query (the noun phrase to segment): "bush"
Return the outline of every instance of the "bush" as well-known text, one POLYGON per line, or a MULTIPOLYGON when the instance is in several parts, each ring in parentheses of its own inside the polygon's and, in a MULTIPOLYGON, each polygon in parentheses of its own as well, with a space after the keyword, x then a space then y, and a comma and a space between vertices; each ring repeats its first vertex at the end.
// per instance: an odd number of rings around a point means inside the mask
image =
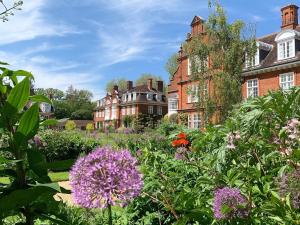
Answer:
POLYGON ((40 149, 45 154, 48 161, 64 160, 71 159, 75 159, 81 154, 85 154, 90 152, 96 147, 101 145, 100 141, 94 138, 86 137, 84 133, 79 131, 62 131, 46 130, 39 133, 43 144, 40 149))
POLYGON ((76 123, 74 121, 70 120, 68 120, 65 125, 65 129, 68 130, 72 130, 76 129, 76 123))

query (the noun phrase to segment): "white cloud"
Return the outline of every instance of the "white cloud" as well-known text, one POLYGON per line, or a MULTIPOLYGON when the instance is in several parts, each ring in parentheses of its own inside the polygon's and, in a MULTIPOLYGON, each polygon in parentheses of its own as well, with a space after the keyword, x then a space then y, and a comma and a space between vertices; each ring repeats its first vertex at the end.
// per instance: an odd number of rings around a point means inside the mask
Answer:
MULTIPOLYGON (((77 32, 74 27, 68 26, 62 23, 57 21, 54 23, 49 22, 49 19, 46 19, 43 13, 43 9, 47 4, 47 0, 25 0, 21 11, 16 11, 14 16, 9 16, 9 21, 4 23, 0 23, 1 36, 0 37, 0 45, 8 44, 13 43, 20 41, 26 40, 30 40, 40 36, 62 36, 69 33, 75 33, 77 32)), ((12 0, 8 0, 10 1, 6 1, 7 5, 11 5, 12 0)))
POLYGON ((252 21, 254 22, 258 22, 263 21, 263 18, 261 16, 257 15, 252 15, 252 21))

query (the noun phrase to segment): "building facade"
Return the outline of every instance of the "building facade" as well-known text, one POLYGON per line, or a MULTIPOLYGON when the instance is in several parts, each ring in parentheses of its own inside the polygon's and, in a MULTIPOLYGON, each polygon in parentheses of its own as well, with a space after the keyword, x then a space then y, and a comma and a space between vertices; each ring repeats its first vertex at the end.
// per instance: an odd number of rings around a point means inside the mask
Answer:
MULTIPOLYGON (((178 68, 169 83, 168 88, 168 115, 178 114, 183 113, 187 115, 187 124, 189 128, 193 128, 197 129, 200 128, 203 120, 202 115, 196 105, 199 100, 199 83, 192 79, 192 68, 191 61, 188 56, 184 52, 182 47, 178 53, 178 68)), ((198 37, 205 38, 206 34, 204 27, 205 21, 199 16, 195 16, 191 24, 191 32, 187 34, 186 42, 191 41, 194 37, 198 37)), ((205 91, 208 95, 213 87, 212 81, 208 78, 205 85, 205 91)), ((207 63, 206 67, 210 67, 210 61, 208 57, 206 64, 207 63)))
POLYGON ((281 89, 286 90, 294 86, 300 86, 300 27, 298 23, 298 7, 295 5, 289 5, 282 8, 281 11, 282 23, 280 32, 276 32, 257 39, 257 50, 255 56, 251 59, 246 58, 245 68, 243 74, 243 79, 242 94, 244 99, 251 97, 261 96, 265 95, 270 91, 281 89))
POLYGON ((163 93, 163 81, 157 81, 156 88, 153 87, 153 83, 152 79, 148 79, 147 84, 134 87, 132 81, 127 81, 127 89, 124 91, 119 91, 118 86, 114 86, 112 92, 107 93, 105 97, 97 101, 97 106, 94 113, 94 123, 96 129, 103 129, 109 126, 111 126, 116 129, 124 125, 124 118, 129 116, 133 118, 137 118, 141 115, 148 115, 152 116, 157 119, 161 119, 165 114, 166 116, 168 108, 166 96, 163 93))

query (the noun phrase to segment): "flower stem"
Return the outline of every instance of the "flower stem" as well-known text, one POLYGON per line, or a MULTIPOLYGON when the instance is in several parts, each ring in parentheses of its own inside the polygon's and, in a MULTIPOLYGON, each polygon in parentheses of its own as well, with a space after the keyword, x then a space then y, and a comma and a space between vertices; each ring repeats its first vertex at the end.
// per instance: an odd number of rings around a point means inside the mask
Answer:
POLYGON ((112 211, 111 206, 112 205, 108 204, 108 213, 109 225, 113 225, 112 218, 112 211))

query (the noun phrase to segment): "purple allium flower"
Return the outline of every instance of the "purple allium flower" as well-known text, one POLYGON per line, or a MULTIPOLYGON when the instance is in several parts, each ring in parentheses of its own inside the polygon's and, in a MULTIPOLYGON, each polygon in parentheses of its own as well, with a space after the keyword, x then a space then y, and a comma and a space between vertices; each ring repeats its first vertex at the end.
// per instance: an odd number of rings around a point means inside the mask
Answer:
POLYGON ((299 209, 300 207, 300 172, 299 170, 295 170, 295 171, 288 173, 283 174, 279 181, 279 193, 282 198, 285 198, 289 193, 292 206, 297 209, 299 209))
POLYGON ((223 187, 225 188, 218 189, 214 192, 214 196, 213 209, 215 218, 219 220, 224 219, 239 218, 243 218, 248 216, 249 212, 248 208, 246 208, 246 206, 248 202, 246 198, 242 195, 241 194, 239 189, 235 188, 223 187))
POLYGON ((187 148, 181 147, 179 149, 178 147, 175 154, 175 158, 178 160, 186 160, 187 158, 187 154, 189 153, 187 148))
POLYGON ((124 206, 135 197, 138 196, 143 186, 142 176, 137 169, 137 160, 132 156, 128 150, 115 151, 109 148, 99 148, 86 156, 78 159, 72 168, 70 174, 70 183, 72 187, 72 195, 76 204, 86 208, 104 208, 110 205, 115 205, 124 206))
POLYGON ((291 140, 300 139, 300 133, 299 129, 300 125, 300 121, 299 120, 294 118, 294 119, 289 120, 287 124, 284 128, 285 129, 287 134, 288 134, 288 136, 291 140))

